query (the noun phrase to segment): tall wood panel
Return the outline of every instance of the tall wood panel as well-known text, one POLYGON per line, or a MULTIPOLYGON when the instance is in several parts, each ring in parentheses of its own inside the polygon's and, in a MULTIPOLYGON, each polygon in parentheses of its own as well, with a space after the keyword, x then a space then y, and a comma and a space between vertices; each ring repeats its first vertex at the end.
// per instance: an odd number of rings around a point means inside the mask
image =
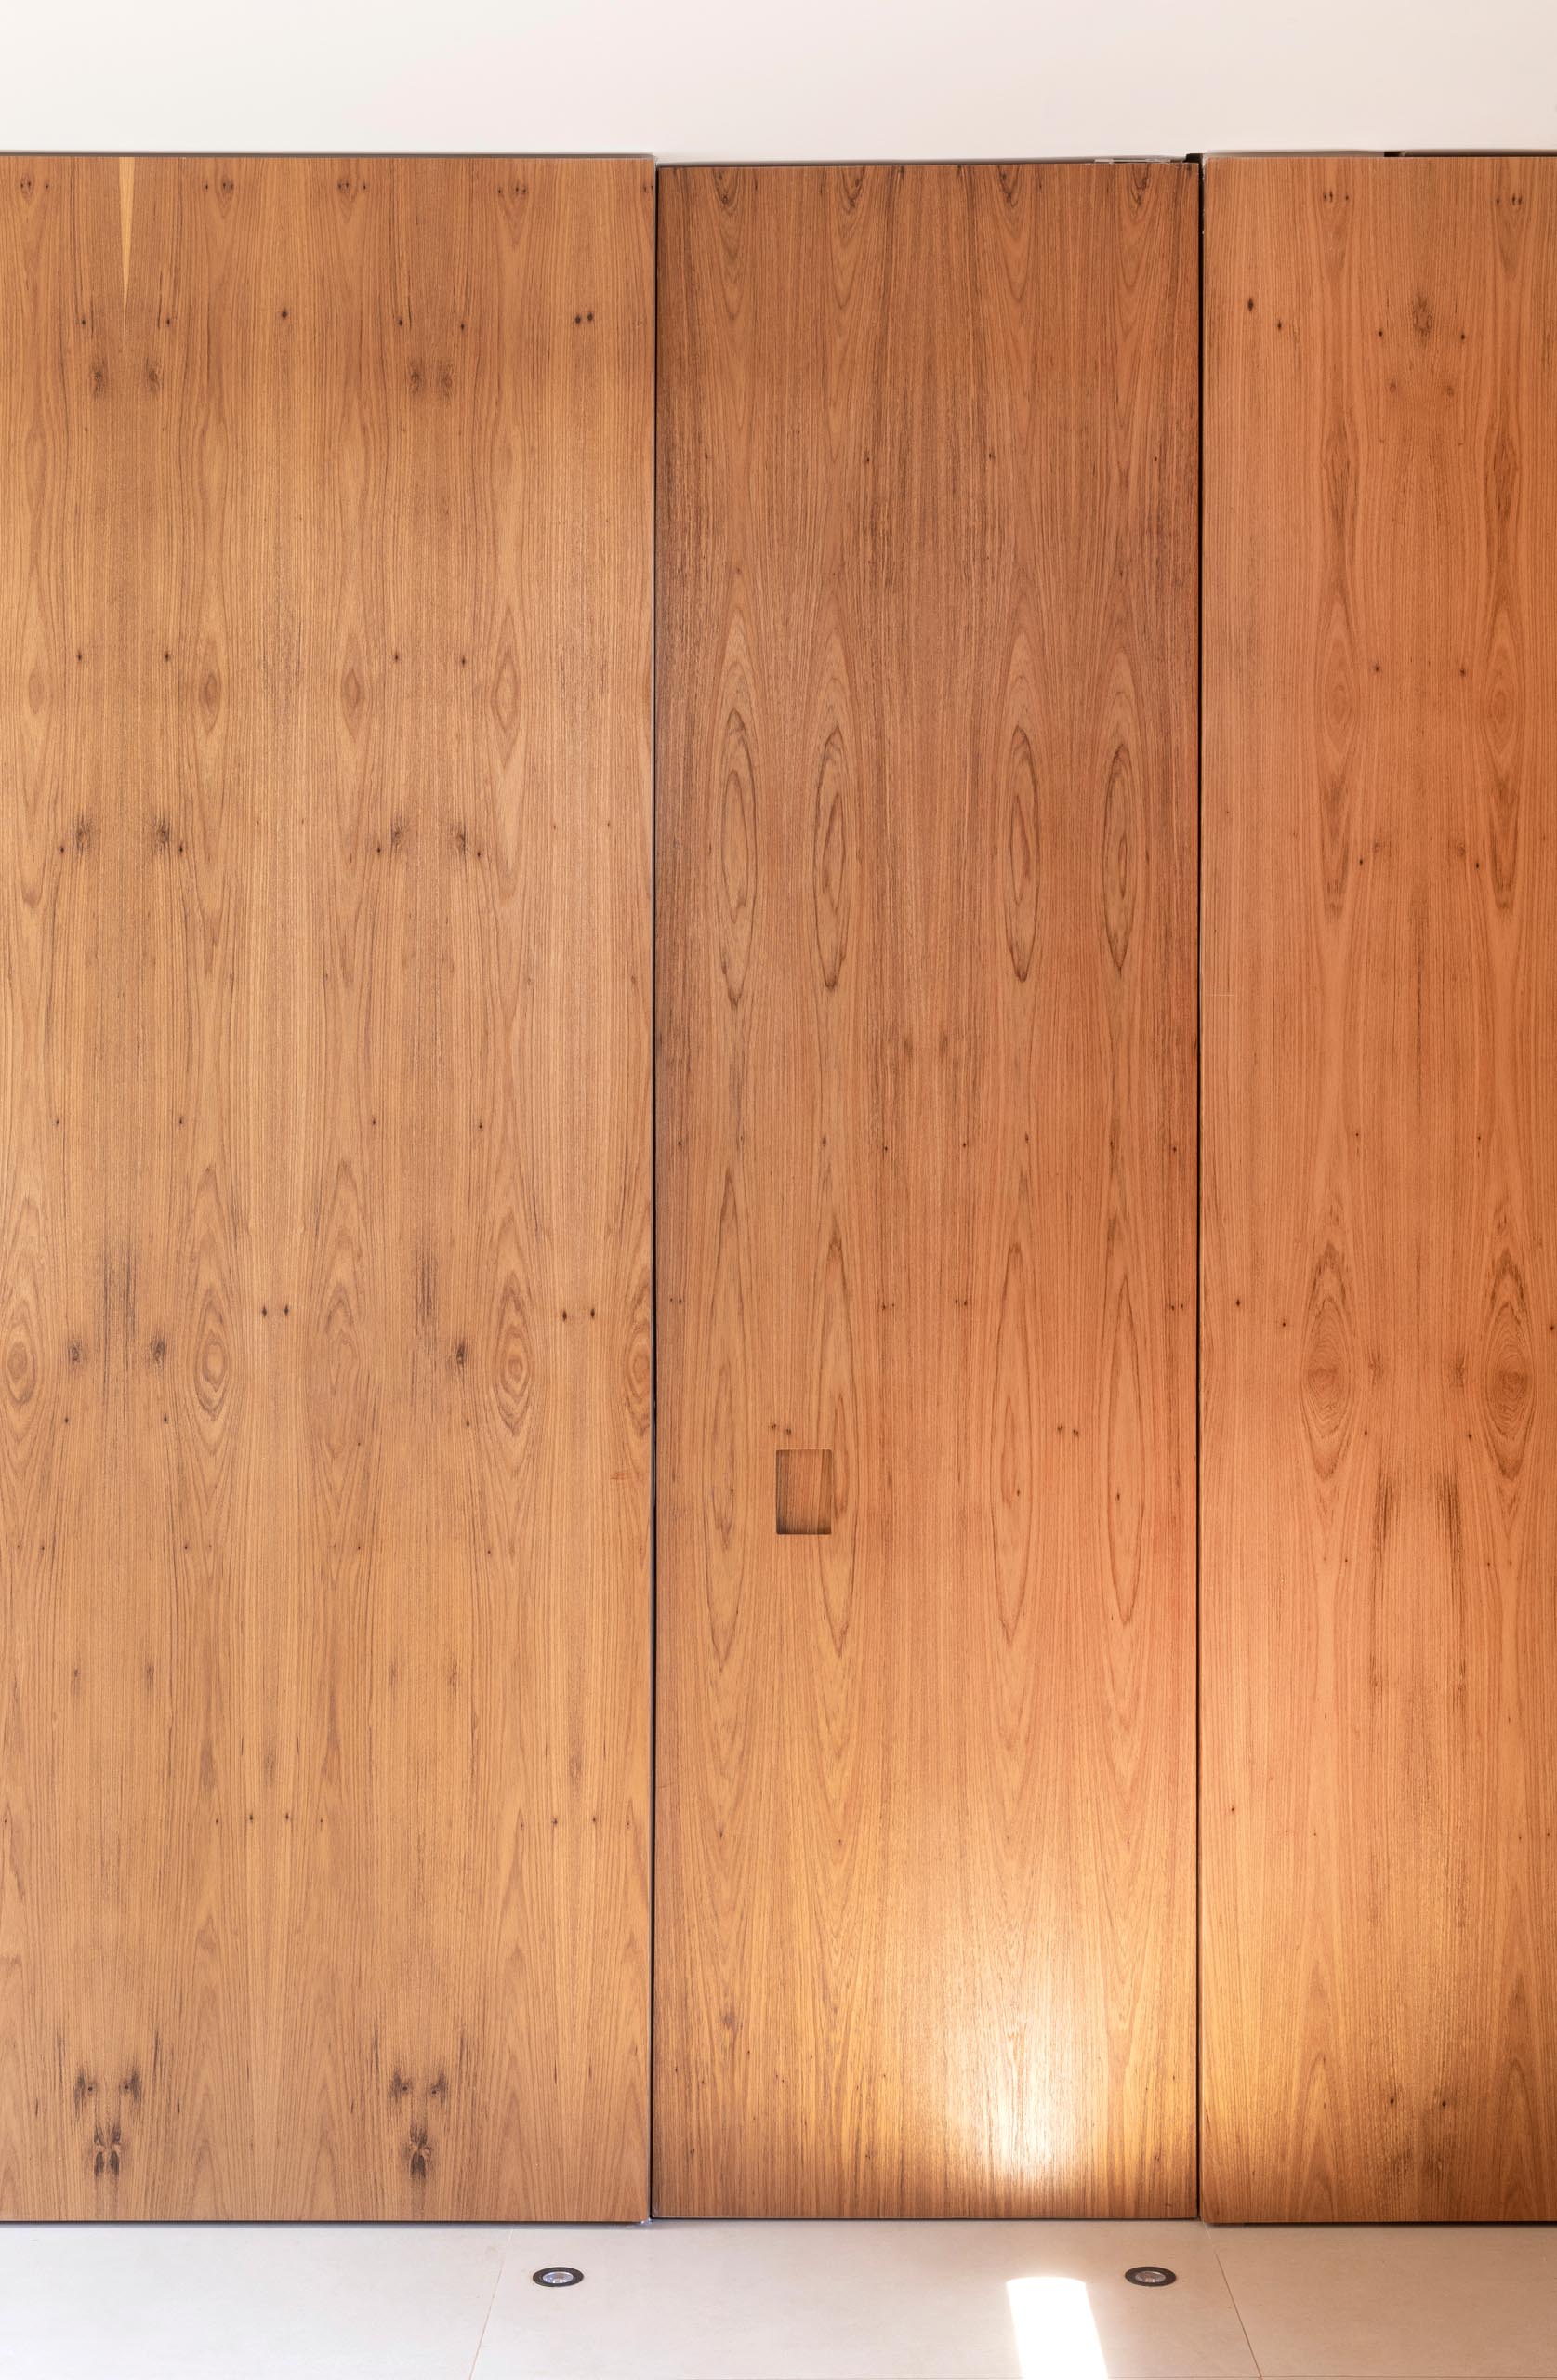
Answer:
POLYGON ((1354 159, 1221 161, 1207 170, 1205 622, 1204 2173, 1207 2213, 1219 2219, 1557 2217, 1557 161, 1354 159))
POLYGON ((31 2216, 636 2216, 646 2204, 650 1088, 649 760, 653 189, 639 162, 9 159, 0 178, 0 1522, 5 1570, 0 1774, 0 2214, 31 2216))
POLYGON ((1194 1435, 1197 183, 1185 166, 680 170, 661 176, 658 624, 660 1473, 655 2196, 664 2213, 777 2215, 1185 2214, 1194 2210, 1194 1435))

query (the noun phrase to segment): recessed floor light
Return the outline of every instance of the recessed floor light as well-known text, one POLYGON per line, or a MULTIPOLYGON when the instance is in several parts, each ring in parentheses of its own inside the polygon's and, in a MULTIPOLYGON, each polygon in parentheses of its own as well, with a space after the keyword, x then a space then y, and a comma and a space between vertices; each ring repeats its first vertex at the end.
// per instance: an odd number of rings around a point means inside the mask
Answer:
POLYGON ((533 2273, 532 2280, 538 2285, 549 2288, 570 2287, 582 2281, 584 2274, 579 2268, 562 2266, 551 2266, 539 2268, 533 2273))
POLYGON ((1125 2277, 1128 2281, 1145 2287, 1159 2287, 1176 2282, 1177 2275, 1173 2270, 1160 2266, 1141 2266, 1126 2269, 1125 2277))

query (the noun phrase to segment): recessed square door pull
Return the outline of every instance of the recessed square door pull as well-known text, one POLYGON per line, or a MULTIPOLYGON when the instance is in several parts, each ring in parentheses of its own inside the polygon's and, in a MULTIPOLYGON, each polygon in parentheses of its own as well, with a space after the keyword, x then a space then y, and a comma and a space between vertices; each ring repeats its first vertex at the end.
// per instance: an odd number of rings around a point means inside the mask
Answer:
POLYGON ((832 1531, 835 1506, 834 1459, 831 1449, 779 1449, 776 1458, 776 1527, 779 1534, 829 1535, 832 1531))

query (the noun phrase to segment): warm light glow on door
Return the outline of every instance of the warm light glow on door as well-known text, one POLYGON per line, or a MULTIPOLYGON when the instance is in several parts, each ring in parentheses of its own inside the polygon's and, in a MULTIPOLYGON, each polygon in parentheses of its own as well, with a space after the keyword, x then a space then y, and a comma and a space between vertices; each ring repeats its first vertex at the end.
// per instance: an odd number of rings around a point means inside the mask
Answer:
POLYGON ((1054 2275, 1011 2280, 1008 2285, 1022 2380, 1107 2380, 1107 2371, 1084 2281, 1054 2275))

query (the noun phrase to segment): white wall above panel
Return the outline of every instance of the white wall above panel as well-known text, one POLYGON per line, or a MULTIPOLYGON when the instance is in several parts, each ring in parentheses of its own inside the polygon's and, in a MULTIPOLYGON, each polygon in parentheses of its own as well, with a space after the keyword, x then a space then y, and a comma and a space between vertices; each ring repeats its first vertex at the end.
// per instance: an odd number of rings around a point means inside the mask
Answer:
POLYGON ((60 0, 7 10, 0 88, 0 149, 646 152, 669 160, 1174 154, 1220 149, 1557 148, 1557 10, 1550 0, 60 0))

